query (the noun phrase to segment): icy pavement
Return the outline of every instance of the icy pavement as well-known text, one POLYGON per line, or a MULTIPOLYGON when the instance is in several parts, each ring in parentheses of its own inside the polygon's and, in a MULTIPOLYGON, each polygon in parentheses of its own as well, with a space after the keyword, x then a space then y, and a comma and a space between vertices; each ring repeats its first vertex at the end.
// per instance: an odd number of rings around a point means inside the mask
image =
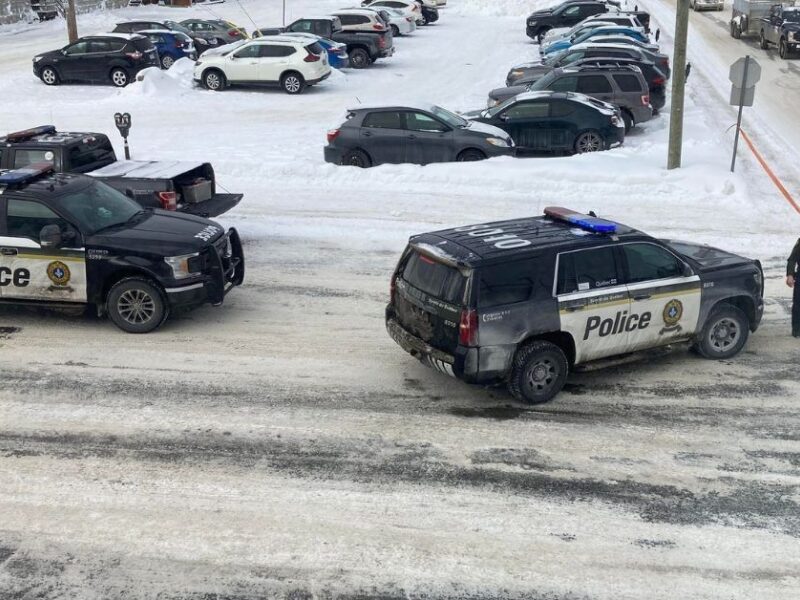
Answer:
MULTIPOLYGON (((248 262, 247 284, 229 295, 223 307, 195 310, 147 336, 123 335, 107 322, 18 309, 0 309, 0 592, 1 600, 141 598, 177 599, 348 598, 796 598, 800 580, 800 383, 796 374, 800 348, 788 336, 788 295, 781 282, 782 259, 796 238, 799 221, 747 158, 731 176, 727 111, 702 69, 691 79, 683 170, 665 172, 667 120, 660 116, 627 138, 624 148, 592 156, 428 166, 385 166, 364 171, 327 165, 321 160, 326 130, 338 124, 351 104, 422 99, 460 110, 483 107, 489 90, 501 84, 509 67, 537 54, 524 35, 524 17, 536 2, 450 0, 438 24, 396 41, 397 55, 367 71, 340 74, 296 98, 275 90, 207 92, 188 86, 189 70, 156 77, 121 91, 99 86, 44 87, 29 71, 32 54, 59 46, 58 23, 0 29, 0 132, 52 122, 62 129, 106 132, 118 143, 111 116, 121 109, 133 113, 133 157, 209 159, 225 189, 245 192, 245 200, 223 222, 242 231, 248 262), (550 203, 599 212, 655 234, 707 242, 759 258, 767 269, 767 312, 762 326, 736 360, 712 363, 688 354, 574 377, 553 404, 530 409, 514 404, 502 388, 471 388, 424 368, 396 347, 382 327, 389 275, 408 235, 427 229, 538 213, 550 203)), ((100 32, 126 17, 188 14, 176 9, 129 9, 82 19, 82 32, 100 32)), ((278 2, 243 2, 260 27, 280 22, 278 2)), ((294 0, 292 17, 342 6, 341 0, 294 0)), ((234 1, 213 9, 251 29, 234 1)))

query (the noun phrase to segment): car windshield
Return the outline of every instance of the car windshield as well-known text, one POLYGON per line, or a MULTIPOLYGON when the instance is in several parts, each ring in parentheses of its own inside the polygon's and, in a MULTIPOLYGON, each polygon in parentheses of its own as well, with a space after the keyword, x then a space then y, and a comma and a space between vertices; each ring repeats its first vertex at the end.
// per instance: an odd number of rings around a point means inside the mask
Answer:
POLYGON ((800 22, 800 10, 784 10, 783 15, 784 21, 797 23, 800 22))
POLYGON ((432 113, 451 127, 457 127, 462 128, 468 125, 468 121, 453 113, 447 110, 437 106, 434 106, 431 110, 432 113))
POLYGON ((516 97, 512 97, 501 103, 491 108, 487 109, 483 111, 482 116, 494 117, 496 114, 500 113, 505 110, 514 103, 516 97))
POLYGON ((72 222, 76 223, 82 233, 89 235, 96 233, 101 230, 127 223, 137 214, 144 212, 140 205, 116 190, 101 182, 93 182, 78 191, 63 195, 59 199, 59 207, 65 212, 72 222))
POLYGON ((556 71, 551 71, 535 82, 533 83, 529 89, 533 91, 542 90, 547 90, 552 83, 557 77, 556 71))
POLYGON ((559 60, 570 50, 561 50, 551 55, 544 57, 540 63, 544 65, 557 64, 559 60))

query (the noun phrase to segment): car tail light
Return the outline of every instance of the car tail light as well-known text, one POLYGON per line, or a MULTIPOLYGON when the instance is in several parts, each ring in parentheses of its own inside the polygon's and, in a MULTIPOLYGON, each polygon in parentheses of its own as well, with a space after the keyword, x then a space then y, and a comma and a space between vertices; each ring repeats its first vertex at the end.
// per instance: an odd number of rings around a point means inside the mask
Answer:
POLYGON ((158 193, 158 197, 163 209, 166 210, 173 211, 177 210, 177 193, 173 191, 163 191, 158 193))
POLYGON ((303 59, 305 63, 306 62, 318 62, 316 61, 322 60, 321 59, 320 55, 315 54, 306 48, 307 52, 307 56, 303 59))
POLYGON ((390 303, 394 301, 394 298, 396 287, 397 274, 393 274, 391 278, 390 285, 390 303))
POLYGON ((231 37, 237 37, 241 34, 240 33, 239 31, 235 29, 231 29, 230 31, 229 29, 228 35, 231 37))
POLYGON ((648 106, 650 102, 650 98, 649 94, 646 94, 641 96, 641 101, 643 106, 648 106))
POLYGON ((656 86, 665 85, 666 81, 667 80, 663 77, 655 77, 652 82, 652 85, 656 86))
POLYGON ((380 48, 385 48, 386 46, 386 39, 383 37, 379 37, 378 40, 378 44, 380 48))
POLYGON ((338 129, 332 129, 327 132, 327 139, 328 143, 332 143, 338 136, 340 133, 340 129, 336 128, 338 129))
POLYGON ((478 319, 477 312, 473 309, 466 309, 461 312, 459 327, 459 344, 463 346, 477 346, 478 330, 478 319))
POLYGON ((660 64, 666 67, 669 67, 669 60, 668 58, 665 58, 661 59, 659 64, 660 64))
POLYGON ((126 54, 124 55, 131 59, 136 61, 140 60, 143 56, 143 54, 139 51, 136 51, 132 52, 124 53, 126 54))
POLYGON ((374 24, 373 24, 372 28, 377 31, 384 31, 385 29, 383 25, 376 23, 374 24))
POLYGON ((184 48, 185 42, 179 39, 176 39, 175 42, 175 47, 179 49, 180 49, 184 48))

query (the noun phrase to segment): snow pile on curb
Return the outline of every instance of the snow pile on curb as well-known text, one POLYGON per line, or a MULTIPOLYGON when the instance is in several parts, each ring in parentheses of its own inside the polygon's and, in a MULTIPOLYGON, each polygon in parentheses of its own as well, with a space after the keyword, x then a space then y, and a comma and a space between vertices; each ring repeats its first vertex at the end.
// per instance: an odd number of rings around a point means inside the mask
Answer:
POLYGON ((125 89, 125 93, 133 95, 152 96, 177 96, 184 95, 193 88, 193 77, 194 63, 186 57, 175 62, 171 68, 166 71, 156 67, 145 69, 138 74, 135 82, 125 89))

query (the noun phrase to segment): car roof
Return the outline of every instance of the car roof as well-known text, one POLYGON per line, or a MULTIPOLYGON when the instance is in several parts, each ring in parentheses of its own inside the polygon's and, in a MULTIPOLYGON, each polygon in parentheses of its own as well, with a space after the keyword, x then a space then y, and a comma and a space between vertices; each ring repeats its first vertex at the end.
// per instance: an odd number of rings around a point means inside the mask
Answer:
POLYGON ((584 94, 576 92, 553 91, 547 90, 538 90, 534 91, 522 92, 511 98, 516 101, 523 101, 547 98, 568 100, 586 105, 596 110, 600 110, 603 107, 607 107, 608 111, 613 111, 613 105, 593 97, 588 96, 584 94))
POLYGON ((584 42, 574 45, 569 48, 570 51, 602 48, 606 49, 627 50, 640 50, 640 48, 628 44, 618 43, 605 43, 594 41, 589 42, 584 42))
POLYGON ((635 65, 597 65, 586 64, 582 65, 571 65, 554 69, 555 71, 566 74, 586 73, 595 72, 609 72, 613 71, 634 72, 641 72, 641 69, 635 65))
MULTIPOLYGON (((7 188, 0 187, 3 191, 3 197, 14 197, 26 199, 40 199, 57 197, 76 188, 82 188, 96 180, 85 175, 66 173, 51 173, 39 176, 29 183, 11 186, 7 188)), ((14 170, 0 170, 0 174, 4 174, 14 170)))
POLYGON ((83 141, 93 138, 98 139, 103 138, 107 138, 106 134, 90 132, 68 132, 54 131, 56 132, 33 135, 21 141, 8 141, 6 136, 0 136, 0 144, 7 146, 21 146, 25 144, 58 145, 65 145, 83 141))
POLYGON ((188 35, 182 32, 178 31, 162 29, 150 29, 146 30, 141 30, 137 33, 142 34, 150 34, 155 33, 164 34, 164 33, 172 35, 178 35, 186 37, 190 37, 188 35))
POLYGON ((635 239, 652 239, 646 234, 622 224, 610 221, 618 226, 614 234, 589 232, 574 225, 545 216, 538 216, 480 224, 480 227, 459 227, 412 236, 408 242, 413 246, 419 248, 424 252, 460 265, 471 267, 477 267, 490 262, 500 262, 539 253, 543 250, 553 249, 562 250, 586 248, 610 241, 619 241, 635 239), (486 236, 469 235, 480 229, 490 230, 495 229, 502 230, 496 235, 509 236, 506 240, 518 238, 527 242, 523 247, 500 247, 496 244, 484 241, 486 236))
POLYGON ((332 13, 334 16, 338 14, 353 14, 367 16, 374 15, 380 7, 375 9, 365 8, 351 8, 339 9, 332 13))
POLYGON ((357 112, 383 110, 420 110, 430 112, 435 108, 437 108, 437 105, 420 102, 412 102, 401 105, 359 105, 348 109, 348 112, 357 112))
POLYGON ((84 36, 80 39, 115 38, 129 41, 144 37, 138 32, 134 33, 103 33, 84 36))
POLYGON ((291 33, 286 33, 273 36, 266 36, 244 41, 247 44, 270 45, 275 44, 283 44, 290 43, 307 45, 313 43, 316 41, 309 38, 297 37, 293 37, 291 33))

